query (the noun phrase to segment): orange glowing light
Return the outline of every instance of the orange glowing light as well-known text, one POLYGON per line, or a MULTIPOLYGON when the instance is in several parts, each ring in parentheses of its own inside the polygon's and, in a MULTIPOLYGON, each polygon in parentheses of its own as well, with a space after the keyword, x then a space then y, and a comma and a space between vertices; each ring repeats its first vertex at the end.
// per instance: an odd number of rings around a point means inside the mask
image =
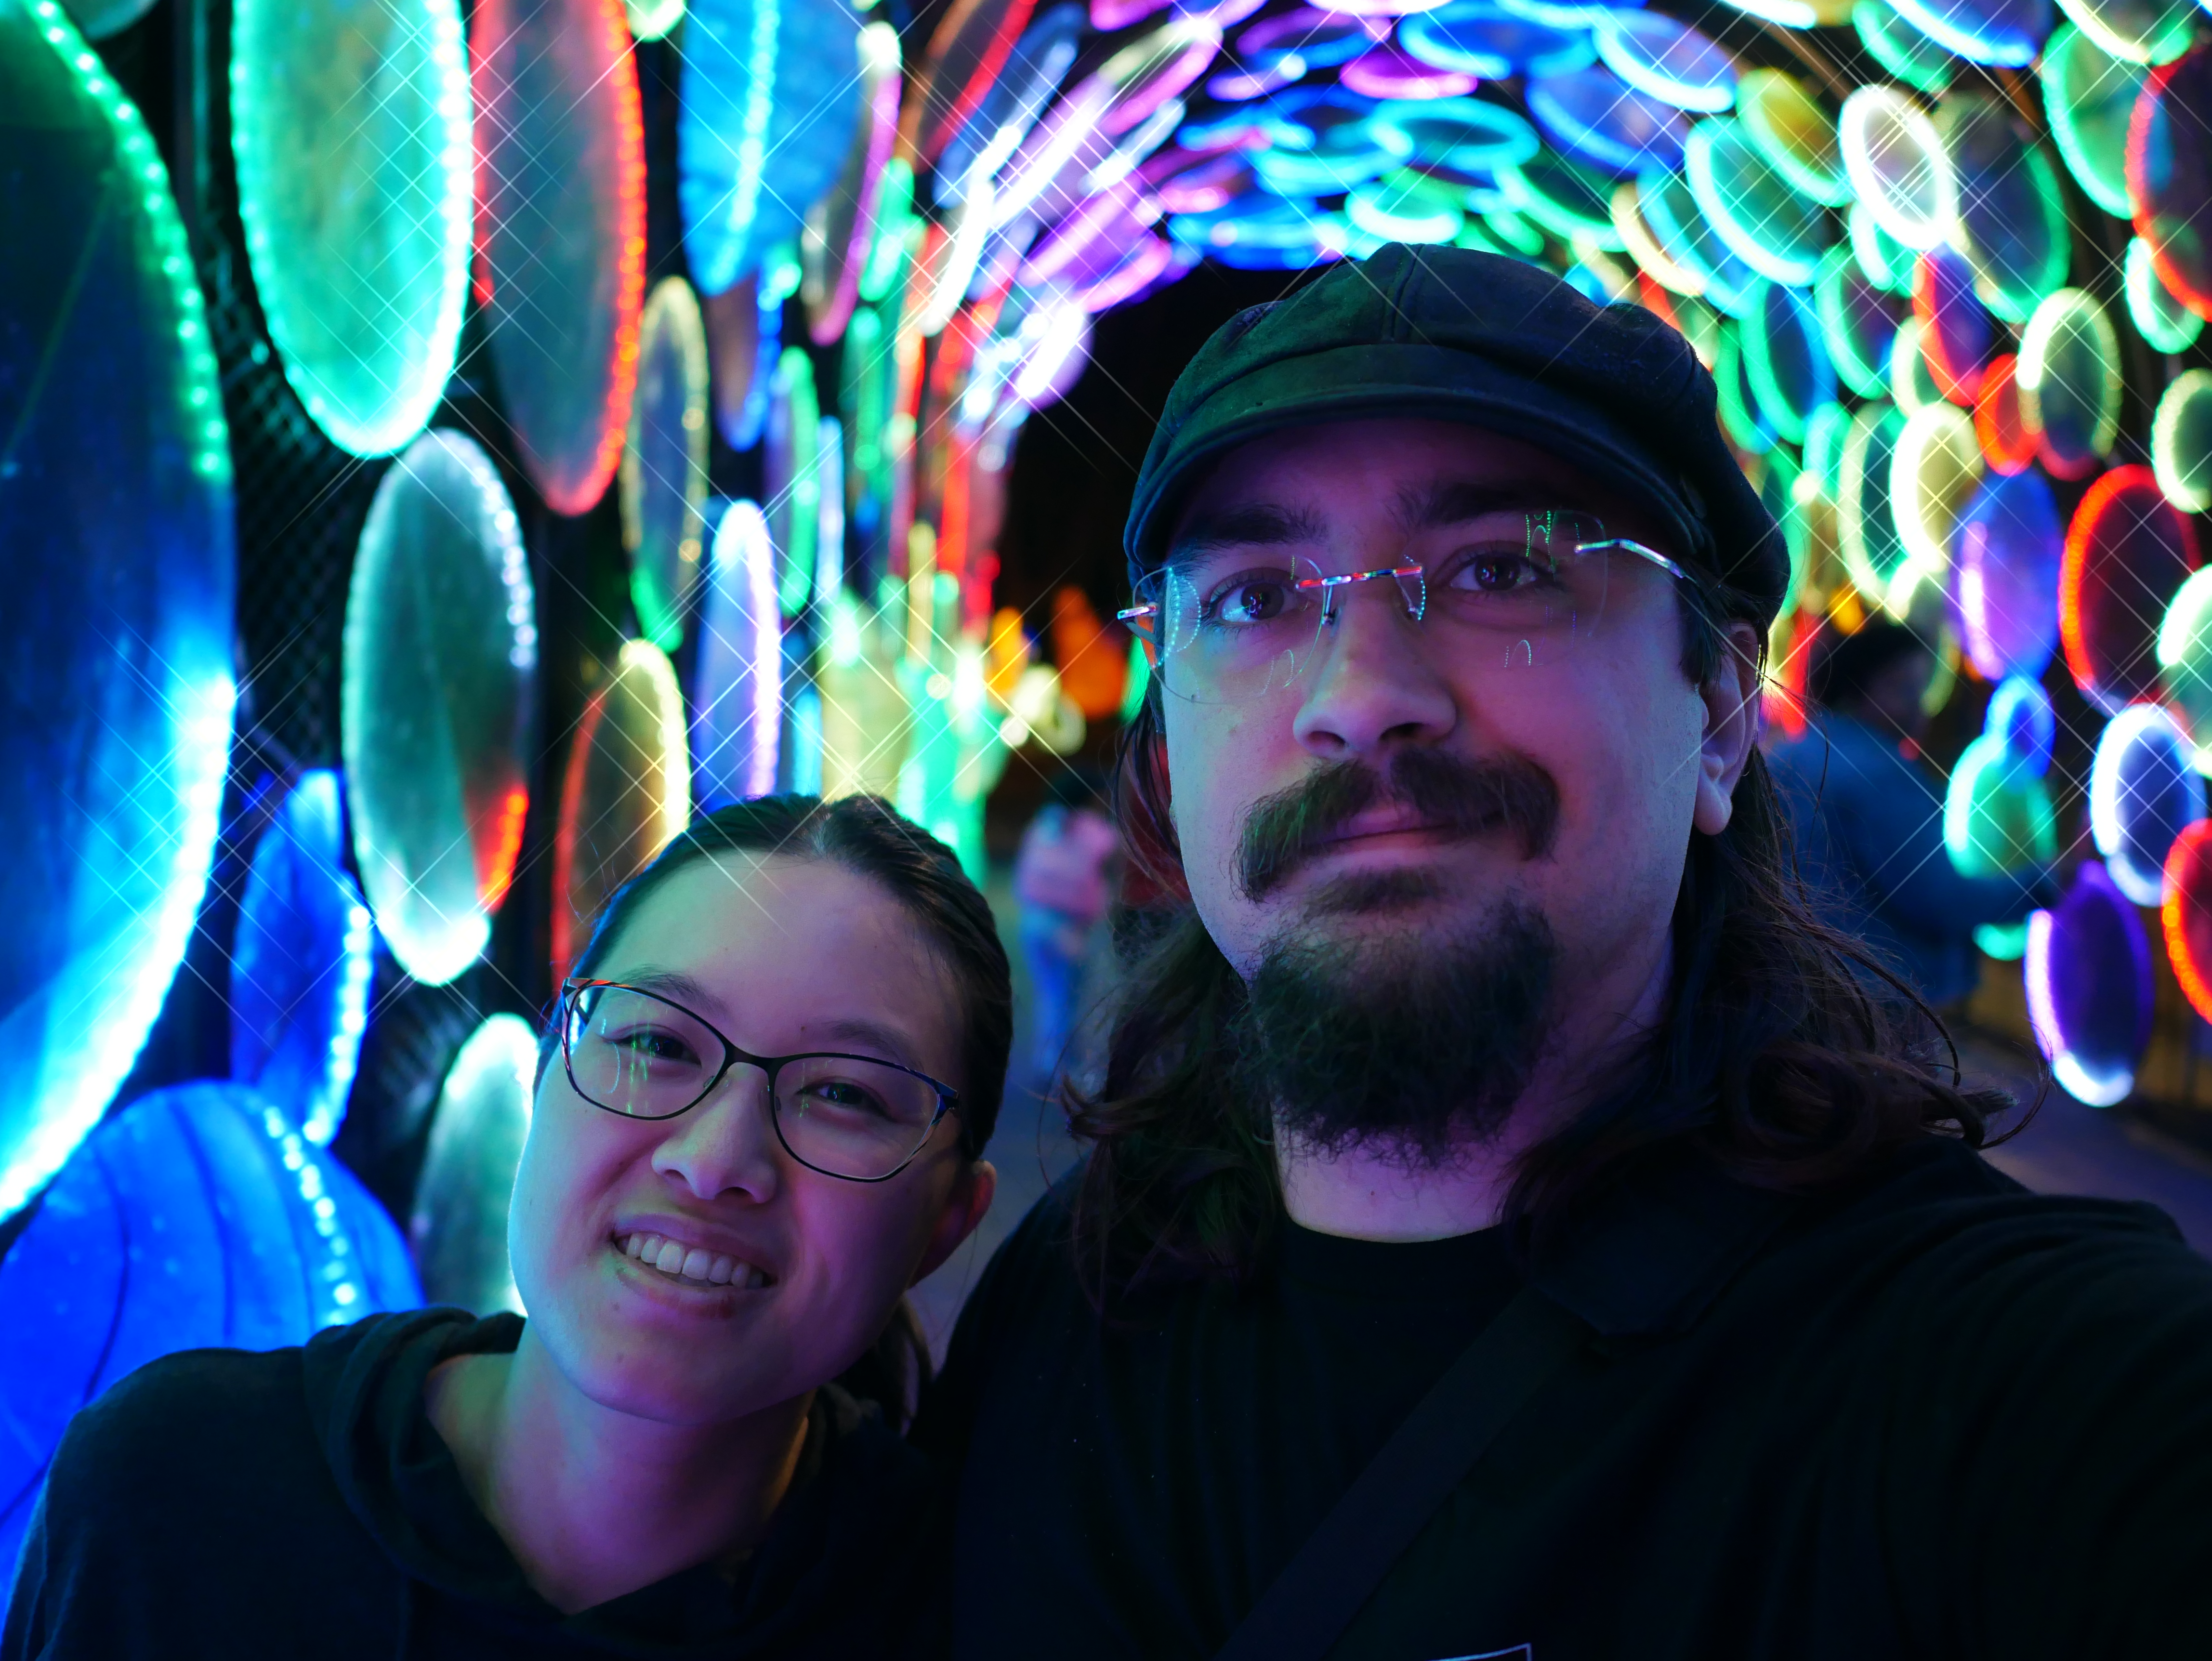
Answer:
POLYGON ((618 258, 613 375, 609 386, 590 495, 597 501, 618 467, 626 441, 638 377, 646 275, 646 161, 641 88, 623 0, 600 0, 600 21, 611 70, 617 126, 618 258))
POLYGON ((488 916, 499 909, 512 882, 522 841, 529 802, 527 788, 519 785, 508 788, 488 823, 480 821, 477 841, 479 893, 482 908, 488 916))
POLYGON ((2164 897, 2160 909, 2164 938, 2169 958, 2184 995, 2202 1019, 2212 1021, 2212 819, 2202 819, 2186 827, 2170 848, 2164 869, 2164 897))
POLYGON ((2008 476, 2019 474, 2033 462, 2039 447, 2039 436, 2028 423, 2016 381, 2017 356, 2006 353, 1992 360, 1984 375, 1980 393, 1974 407, 1974 430, 1986 464, 1992 472, 2008 476))

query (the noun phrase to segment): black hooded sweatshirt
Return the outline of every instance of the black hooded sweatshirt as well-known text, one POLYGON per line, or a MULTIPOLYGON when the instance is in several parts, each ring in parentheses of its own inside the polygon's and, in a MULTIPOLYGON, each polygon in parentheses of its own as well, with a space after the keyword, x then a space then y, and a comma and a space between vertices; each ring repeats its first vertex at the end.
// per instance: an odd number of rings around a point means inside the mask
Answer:
POLYGON ((930 1652, 943 1624, 928 1466, 877 1415, 832 1385, 818 1391, 798 1481, 761 1545, 735 1571, 701 1565, 568 1617, 531 1589, 517 1561, 469 1495, 450 1451, 428 1420, 422 1385, 432 1367, 453 1355, 514 1351, 522 1319, 437 1309, 369 1318, 319 1335, 306 1347, 261 1354, 210 1349, 167 1356, 131 1374, 76 1417, 63 1440, 28 1532, 0 1641, 0 1661, 114 1661, 134 1657, 397 1661, 617 1657, 653 1661, 916 1657, 930 1652))

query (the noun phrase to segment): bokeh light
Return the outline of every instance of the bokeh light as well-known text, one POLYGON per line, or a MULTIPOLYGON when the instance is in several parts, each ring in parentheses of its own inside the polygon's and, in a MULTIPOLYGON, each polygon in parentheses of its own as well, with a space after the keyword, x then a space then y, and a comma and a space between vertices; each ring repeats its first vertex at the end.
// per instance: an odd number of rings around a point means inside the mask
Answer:
POLYGON ((513 1014, 499 1013, 484 1019, 464 1043, 444 1077, 434 1113, 409 1226, 427 1300, 461 1307, 483 1316, 504 1311, 524 1312, 507 1251, 509 1202, 531 1119, 538 1050, 538 1037, 529 1023, 513 1014))
POLYGON ((2083 864, 2070 890, 2056 907, 2031 916, 2023 971, 2032 1029, 2060 1087, 2092 1107, 2111 1106, 2129 1095, 2149 1038, 2154 994, 2148 943, 2139 915, 2098 862, 2083 864))
POLYGON ((2078 503, 2068 530, 2059 587, 2060 628, 2068 666, 2079 688, 2109 713, 2136 699, 2154 697, 2158 684, 2155 642, 2170 601, 2198 564, 2199 556, 2193 525, 2165 499, 2149 467, 2133 465, 2113 469, 2096 480, 2078 503))

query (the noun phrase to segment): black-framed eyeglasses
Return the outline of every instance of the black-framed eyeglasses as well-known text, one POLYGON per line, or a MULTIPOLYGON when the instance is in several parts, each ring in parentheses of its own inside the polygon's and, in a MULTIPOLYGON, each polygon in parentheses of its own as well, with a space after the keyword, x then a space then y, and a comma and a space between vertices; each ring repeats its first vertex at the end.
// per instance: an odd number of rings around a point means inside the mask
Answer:
POLYGON ((577 1093, 596 1107, 632 1119, 662 1121, 674 1118, 702 1103, 737 1065, 757 1067, 766 1074, 772 1120, 780 1142, 795 1160, 817 1172, 849 1181, 881 1182, 894 1177, 918 1155, 941 1118, 959 1108, 958 1092, 927 1074, 878 1058, 832 1051, 764 1056, 744 1050, 697 1013, 657 993, 611 981, 572 978, 562 986, 561 1044, 567 1076, 577 1093))

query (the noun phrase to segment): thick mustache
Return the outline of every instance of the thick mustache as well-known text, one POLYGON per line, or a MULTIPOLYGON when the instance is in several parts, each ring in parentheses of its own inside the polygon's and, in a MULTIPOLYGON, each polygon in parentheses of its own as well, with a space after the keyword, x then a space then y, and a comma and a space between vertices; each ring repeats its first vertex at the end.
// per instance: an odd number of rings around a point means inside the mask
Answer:
POLYGON ((1430 824, 1457 837, 1471 837, 1504 830, 1518 834, 1526 859, 1543 857, 1553 845, 1559 809, 1559 787, 1549 773, 1525 754, 1509 752, 1471 761, 1432 750, 1401 750, 1389 763, 1388 776, 1361 762, 1347 760, 1327 764, 1287 788, 1260 800, 1248 812, 1239 843, 1237 867, 1240 886, 1248 898, 1257 900, 1279 885, 1305 858, 1333 839, 1352 818, 1382 801, 1401 803, 1430 824))

